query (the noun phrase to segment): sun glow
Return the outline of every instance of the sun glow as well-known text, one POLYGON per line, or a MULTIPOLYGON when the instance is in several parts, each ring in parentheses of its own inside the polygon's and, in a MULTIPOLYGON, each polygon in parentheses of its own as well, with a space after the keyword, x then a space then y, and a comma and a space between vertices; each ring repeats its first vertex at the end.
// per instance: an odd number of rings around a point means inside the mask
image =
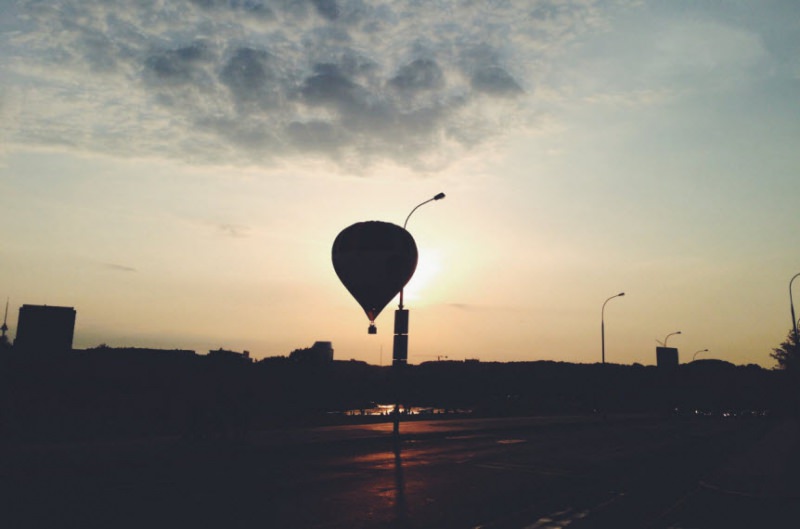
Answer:
POLYGON ((442 267, 441 265, 442 261, 440 252, 436 250, 426 249, 420 249, 417 267, 413 276, 404 289, 404 298, 406 302, 412 301, 430 301, 426 297, 426 292, 430 293, 430 288, 434 283, 437 278, 442 267))

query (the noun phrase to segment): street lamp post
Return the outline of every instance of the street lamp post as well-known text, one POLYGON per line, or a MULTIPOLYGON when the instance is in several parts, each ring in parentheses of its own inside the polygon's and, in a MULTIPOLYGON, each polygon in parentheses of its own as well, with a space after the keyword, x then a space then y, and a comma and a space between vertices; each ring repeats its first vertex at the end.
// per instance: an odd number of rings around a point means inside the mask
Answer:
POLYGON ((707 352, 710 350, 708 349, 703 349, 695 352, 693 356, 693 361, 695 360, 697 355, 702 352, 707 352))
POLYGON ((602 306, 601 313, 601 352, 602 364, 605 364, 605 342, 604 319, 604 310, 606 305, 610 300, 615 298, 624 296, 625 295, 624 291, 619 293, 606 299, 602 306))
POLYGON ((663 343, 665 348, 667 347, 667 342, 669 337, 673 335, 679 335, 683 333, 680 331, 676 331, 667 335, 663 343))
MULTIPOLYGON (((405 230, 409 220, 412 214, 420 207, 432 201, 436 201, 445 198, 446 194, 442 192, 427 200, 424 201, 413 208, 406 218, 403 227, 405 230)), ((399 310, 403 310, 403 287, 400 291, 399 302, 399 310)))
MULTIPOLYGON (((399 304, 398 308, 395 312, 392 369, 397 370, 403 366, 407 365, 408 349, 408 335, 409 311, 404 308, 404 290, 402 287, 399 294, 399 304)), ((403 229, 405 229, 411 216, 418 208, 427 203, 445 198, 445 193, 438 193, 438 194, 414 207, 408 215, 404 222, 403 229)), ((399 393, 394 410, 393 433, 396 439, 399 434, 399 393)))
POLYGON ((795 313, 792 296, 792 284, 795 278, 800 277, 800 273, 794 275, 790 281, 789 286, 790 304, 792 321, 795 343, 798 346, 800 346, 800 340, 798 340, 798 334, 797 319, 795 313))
MULTIPOLYGON (((399 304, 398 308, 395 312, 395 321, 393 351, 393 366, 401 365, 407 363, 408 337, 408 329, 409 315, 408 310, 404 308, 404 288, 401 288, 399 295, 399 304)), ((405 220, 403 227, 405 230, 411 216, 418 208, 427 203, 445 198, 445 193, 438 193, 438 194, 414 207, 405 220)))

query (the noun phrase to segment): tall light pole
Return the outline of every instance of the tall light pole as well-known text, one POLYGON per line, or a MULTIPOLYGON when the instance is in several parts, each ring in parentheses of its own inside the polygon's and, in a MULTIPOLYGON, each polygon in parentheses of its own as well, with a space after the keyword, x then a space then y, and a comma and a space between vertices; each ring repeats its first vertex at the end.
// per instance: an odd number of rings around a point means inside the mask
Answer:
MULTIPOLYGON (((445 193, 441 192, 436 195, 428 200, 424 201, 413 208, 406 218, 403 227, 405 230, 409 220, 412 214, 420 207, 432 201, 437 201, 446 197, 445 193)), ((403 287, 400 291, 399 302, 399 310, 403 310, 403 287)))
POLYGON ((680 331, 676 331, 667 335, 664 340, 663 345, 666 349, 667 345, 667 342, 669 337, 673 335, 679 335, 683 333, 680 331))
MULTIPOLYGON (((399 308, 395 311, 392 370, 398 370, 403 366, 407 365, 408 351, 409 310, 405 309, 403 304, 404 298, 404 290, 402 287, 399 294, 399 308)), ((396 440, 399 439, 399 389, 394 410, 393 433, 396 440)), ((412 209, 405 221, 403 227, 405 230, 411 216, 418 208, 427 203, 445 198, 445 193, 438 193, 437 195, 419 204, 412 209)))
POLYGON ((694 353, 693 357, 693 361, 695 360, 697 355, 702 352, 707 352, 710 350, 708 349, 702 349, 704 350, 699 350, 694 353))
MULTIPOLYGON (((393 366, 403 365, 407 363, 408 347, 408 333, 409 315, 408 310, 404 308, 404 288, 401 288, 399 295, 399 306, 395 313, 393 352, 393 366)), ((405 220, 403 227, 405 230, 411 216, 418 208, 427 203, 445 198, 445 193, 438 193, 438 194, 414 207, 405 220)))
POLYGON ((795 313, 792 296, 792 284, 795 278, 800 277, 800 273, 794 275, 790 281, 789 286, 790 303, 793 328, 795 343, 796 346, 800 346, 800 340, 798 340, 798 334, 797 319, 795 313))
POLYGON ((606 299, 602 306, 601 313, 601 336, 602 364, 605 364, 605 342, 604 319, 604 312, 606 304, 612 299, 626 295, 623 291, 619 293, 606 299))

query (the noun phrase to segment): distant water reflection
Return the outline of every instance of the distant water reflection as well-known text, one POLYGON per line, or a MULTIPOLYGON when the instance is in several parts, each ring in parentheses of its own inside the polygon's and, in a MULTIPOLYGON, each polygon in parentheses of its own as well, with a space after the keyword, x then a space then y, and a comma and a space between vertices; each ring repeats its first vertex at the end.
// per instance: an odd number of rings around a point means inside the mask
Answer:
MULTIPOLYGON (((472 410, 456 409, 452 409, 437 407, 428 407, 412 406, 407 408, 401 405, 399 409, 401 415, 412 415, 417 416, 434 415, 457 414, 469 414, 472 410)), ((373 406, 364 408, 347 410, 343 414, 349 416, 391 416, 395 406, 394 404, 374 404, 373 406)))

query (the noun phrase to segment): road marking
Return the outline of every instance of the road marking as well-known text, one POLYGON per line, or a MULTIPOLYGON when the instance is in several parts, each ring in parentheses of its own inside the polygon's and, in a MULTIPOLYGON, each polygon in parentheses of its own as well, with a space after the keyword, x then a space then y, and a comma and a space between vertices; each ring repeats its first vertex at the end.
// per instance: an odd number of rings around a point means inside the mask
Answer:
POLYGON ((548 515, 537 520, 533 525, 527 526, 523 529, 563 529, 575 522, 585 518, 592 512, 597 512, 604 509, 625 495, 621 492, 619 493, 612 493, 611 497, 589 509, 575 510, 571 508, 548 515))
POLYGON ((526 529, 562 529, 581 519, 585 518, 588 514, 588 510, 575 511, 570 508, 563 511, 560 511, 544 517, 540 518, 537 522, 532 525, 524 527, 526 529))
POLYGON ((563 529, 589 516, 594 512, 600 511, 616 501, 625 494, 612 492, 609 498, 589 508, 579 509, 569 507, 538 518, 532 525, 523 525, 520 521, 521 517, 526 517, 527 513, 535 512, 534 506, 509 514, 499 519, 477 526, 472 529, 489 529, 512 526, 517 527, 524 527, 524 529, 563 529))
POLYGON ((748 492, 725 488, 718 485, 702 480, 698 482, 699 486, 713 491, 728 495, 759 499, 769 498, 773 499, 796 500, 800 499, 800 496, 796 495, 775 493, 757 492, 748 492))

